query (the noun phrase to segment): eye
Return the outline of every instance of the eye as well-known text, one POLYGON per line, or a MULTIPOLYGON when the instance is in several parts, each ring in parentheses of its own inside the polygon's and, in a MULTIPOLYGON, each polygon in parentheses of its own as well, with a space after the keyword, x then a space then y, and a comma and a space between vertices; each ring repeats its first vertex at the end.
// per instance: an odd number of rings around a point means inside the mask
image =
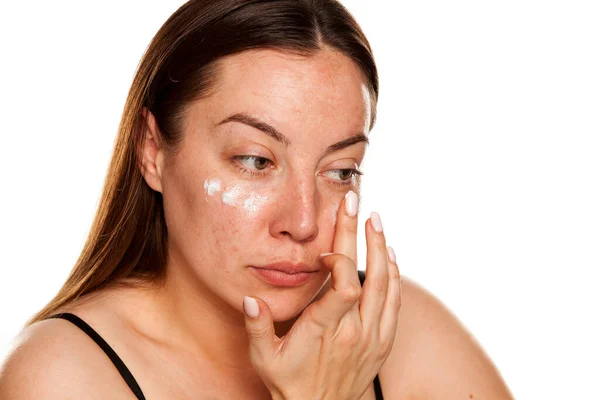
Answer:
POLYGON ((272 161, 266 158, 258 156, 246 155, 241 156, 234 156, 233 159, 235 162, 237 167, 244 173, 249 173, 252 175, 261 175, 262 171, 266 170, 272 163, 272 161))
POLYGON ((332 181, 333 184, 339 186, 346 186, 355 184, 357 175, 358 177, 364 174, 360 171, 351 167, 350 169, 336 169, 324 172, 324 175, 335 177, 332 181))
POLYGON ((239 156, 235 158, 241 160, 242 164, 246 167, 251 169, 262 170, 266 169, 269 165, 270 161, 269 159, 263 157, 246 155, 244 156, 239 156))

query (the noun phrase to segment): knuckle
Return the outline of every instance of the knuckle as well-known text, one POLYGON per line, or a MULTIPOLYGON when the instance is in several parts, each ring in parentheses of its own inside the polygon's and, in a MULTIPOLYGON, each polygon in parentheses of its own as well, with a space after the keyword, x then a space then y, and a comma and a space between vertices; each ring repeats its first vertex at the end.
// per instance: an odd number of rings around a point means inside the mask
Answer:
POLYGON ((343 302, 350 303, 354 303, 359 300, 361 292, 361 287, 358 285, 352 284, 340 290, 340 296, 343 302))
POLYGON ((355 268, 355 262, 351 258, 344 254, 338 253, 336 253, 336 261, 341 265, 347 268, 355 268))
POLYGON ((352 269, 350 268, 356 269, 356 264, 354 260, 344 254, 336 253, 322 259, 322 263, 331 270, 338 268, 345 268, 352 269))
POLYGON ((264 338, 268 336, 270 331, 268 327, 258 327, 254 328, 255 327, 247 329, 248 333, 249 336, 254 339, 260 339, 264 338))

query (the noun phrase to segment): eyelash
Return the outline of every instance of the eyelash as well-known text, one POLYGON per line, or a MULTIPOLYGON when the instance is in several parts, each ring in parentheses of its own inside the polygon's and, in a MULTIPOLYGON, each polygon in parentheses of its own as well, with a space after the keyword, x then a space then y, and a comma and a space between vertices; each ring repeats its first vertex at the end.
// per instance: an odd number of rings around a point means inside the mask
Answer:
MULTIPOLYGON (((245 174, 249 174, 252 176, 261 176, 265 175, 265 172, 260 172, 249 169, 243 166, 240 162, 240 160, 256 159, 260 159, 268 161, 270 165, 272 165, 272 161, 264 157, 248 155, 241 156, 236 156, 232 157, 234 164, 241 172, 245 174)), ((343 181, 330 181, 336 186, 341 187, 348 186, 352 185, 354 180, 353 177, 362 176, 363 172, 353 168, 347 168, 345 169, 336 169, 330 171, 351 171, 352 175, 350 179, 343 181)))

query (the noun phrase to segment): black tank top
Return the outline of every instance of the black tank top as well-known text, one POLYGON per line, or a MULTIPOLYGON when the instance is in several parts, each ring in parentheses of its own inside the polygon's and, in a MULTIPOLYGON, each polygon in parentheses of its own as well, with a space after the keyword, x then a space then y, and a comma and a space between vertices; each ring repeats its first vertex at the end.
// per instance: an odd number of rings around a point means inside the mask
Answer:
MULTIPOLYGON (((137 382, 129 370, 121 359, 105 340, 90 326, 80 318, 73 314, 69 313, 60 313, 47 318, 57 318, 64 319, 74 324, 90 337, 106 354, 115 366, 123 378, 138 400, 145 400, 143 393, 137 382)), ((376 376, 374 380, 374 387, 376 398, 376 400, 383 400, 383 397, 378 376, 376 376)), ((365 273, 362 271, 358 271, 361 286, 365 279, 365 273)))

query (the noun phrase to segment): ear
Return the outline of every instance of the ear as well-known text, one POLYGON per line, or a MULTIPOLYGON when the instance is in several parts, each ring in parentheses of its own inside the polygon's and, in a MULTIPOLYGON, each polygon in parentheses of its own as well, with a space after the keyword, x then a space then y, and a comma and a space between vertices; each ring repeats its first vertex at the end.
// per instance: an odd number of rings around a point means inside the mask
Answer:
POLYGON ((142 120, 140 125, 142 131, 141 152, 141 173, 148 185, 155 191, 162 193, 162 176, 164 169, 165 150, 160 139, 160 133, 154 116, 147 108, 143 108, 142 113, 142 120))

